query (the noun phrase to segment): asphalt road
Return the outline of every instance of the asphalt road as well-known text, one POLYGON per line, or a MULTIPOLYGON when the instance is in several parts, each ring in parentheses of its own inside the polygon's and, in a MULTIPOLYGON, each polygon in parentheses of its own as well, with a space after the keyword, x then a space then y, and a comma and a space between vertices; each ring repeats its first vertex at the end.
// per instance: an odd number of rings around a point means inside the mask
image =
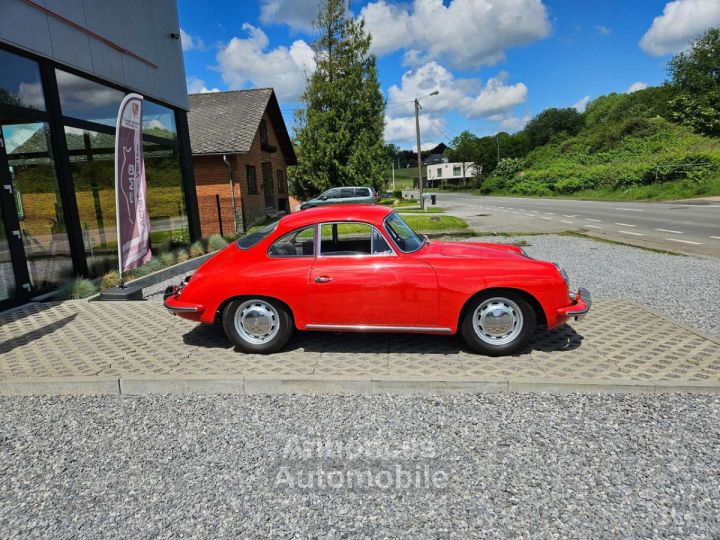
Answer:
POLYGON ((474 229, 499 232, 556 232, 564 230, 579 230, 591 235, 643 246, 696 255, 720 257, 720 201, 710 201, 706 204, 622 202, 607 202, 572 200, 501 197, 483 197, 466 194, 439 193, 437 204, 452 214, 468 220, 474 229))

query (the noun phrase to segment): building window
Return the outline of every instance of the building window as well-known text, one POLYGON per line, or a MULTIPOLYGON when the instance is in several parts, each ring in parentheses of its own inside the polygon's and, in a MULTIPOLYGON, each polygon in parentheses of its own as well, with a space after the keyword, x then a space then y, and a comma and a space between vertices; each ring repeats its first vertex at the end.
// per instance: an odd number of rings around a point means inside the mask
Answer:
POLYGON ((0 103, 39 110, 45 110, 45 105, 38 63, 6 51, 0 50, 0 103))
POLYGON ((125 96, 124 92, 95 82, 61 70, 55 70, 62 111, 62 115, 115 127, 120 103, 125 96))
MULTIPOLYGON (((78 129, 65 126, 65 132, 87 263, 90 275, 97 276, 117 268, 117 250, 114 175, 114 135, 78 129)), ((172 250, 178 242, 189 241, 189 233, 178 152, 175 148, 144 142, 143 147, 144 151, 147 187, 147 208, 151 223, 151 245, 154 256, 172 250)))
POLYGON ((260 140, 262 145, 269 145, 267 126, 265 119, 262 119, 260 123, 259 129, 260 135, 260 140))
POLYGON ((257 194, 258 192, 256 174, 256 170, 254 166, 250 165, 246 165, 246 173, 248 189, 248 193, 252 195, 257 194))
POLYGON ((457 165, 454 165, 453 168, 453 176, 459 176, 462 174, 461 170, 461 166, 457 165))
POLYGON ((287 186, 284 171, 279 169, 277 171, 277 178, 278 192, 281 193, 287 193, 287 186))
POLYGON ((437 168, 437 177, 442 177, 442 168, 437 168))

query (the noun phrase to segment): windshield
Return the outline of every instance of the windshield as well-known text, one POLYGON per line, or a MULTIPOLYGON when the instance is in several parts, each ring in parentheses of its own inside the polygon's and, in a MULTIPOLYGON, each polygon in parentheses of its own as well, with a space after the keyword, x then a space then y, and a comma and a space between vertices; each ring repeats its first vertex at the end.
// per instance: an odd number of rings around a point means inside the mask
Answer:
POLYGON ((248 249, 253 247, 275 230, 278 224, 279 220, 267 225, 256 231, 238 239, 236 243, 237 247, 241 249, 248 249))
POLYGON ((410 253, 416 251, 424 245, 425 241, 396 213, 393 213, 385 220, 386 230, 400 250, 406 253, 410 253))

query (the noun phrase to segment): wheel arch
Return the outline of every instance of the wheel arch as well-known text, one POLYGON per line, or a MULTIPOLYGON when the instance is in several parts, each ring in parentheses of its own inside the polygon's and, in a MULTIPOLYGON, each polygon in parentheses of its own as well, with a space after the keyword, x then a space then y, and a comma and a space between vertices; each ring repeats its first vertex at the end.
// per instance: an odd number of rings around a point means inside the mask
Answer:
POLYGON ((478 291, 467 299, 460 310, 457 323, 459 329, 463 320, 473 301, 481 296, 490 295, 499 295, 511 293, 519 296, 525 300, 532 308, 536 315, 538 325, 547 325, 547 317, 542 305, 537 298, 526 290, 513 287, 492 287, 478 291))
POLYGON ((277 297, 266 295, 253 295, 243 294, 229 297, 222 301, 215 312, 214 322, 218 323, 222 321, 223 313, 225 309, 230 302, 238 300, 238 301, 255 298, 267 300, 271 300, 280 304, 285 308, 291 317, 293 326, 296 326, 296 317, 291 307, 284 301, 277 297))

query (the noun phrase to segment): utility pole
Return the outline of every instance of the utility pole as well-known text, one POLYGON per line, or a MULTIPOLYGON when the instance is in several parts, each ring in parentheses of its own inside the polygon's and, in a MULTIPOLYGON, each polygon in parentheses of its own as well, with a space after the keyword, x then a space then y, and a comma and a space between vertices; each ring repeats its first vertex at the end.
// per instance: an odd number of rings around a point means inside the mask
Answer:
POLYGON ((392 179, 393 193, 395 190, 395 170, 394 163, 393 161, 392 170, 392 179))
POLYGON ((421 108, 418 97, 414 99, 415 110, 416 129, 417 147, 418 171, 419 198, 420 209, 424 211, 423 186, 422 170, 421 147, 421 140, 419 122, 419 111, 421 108))

